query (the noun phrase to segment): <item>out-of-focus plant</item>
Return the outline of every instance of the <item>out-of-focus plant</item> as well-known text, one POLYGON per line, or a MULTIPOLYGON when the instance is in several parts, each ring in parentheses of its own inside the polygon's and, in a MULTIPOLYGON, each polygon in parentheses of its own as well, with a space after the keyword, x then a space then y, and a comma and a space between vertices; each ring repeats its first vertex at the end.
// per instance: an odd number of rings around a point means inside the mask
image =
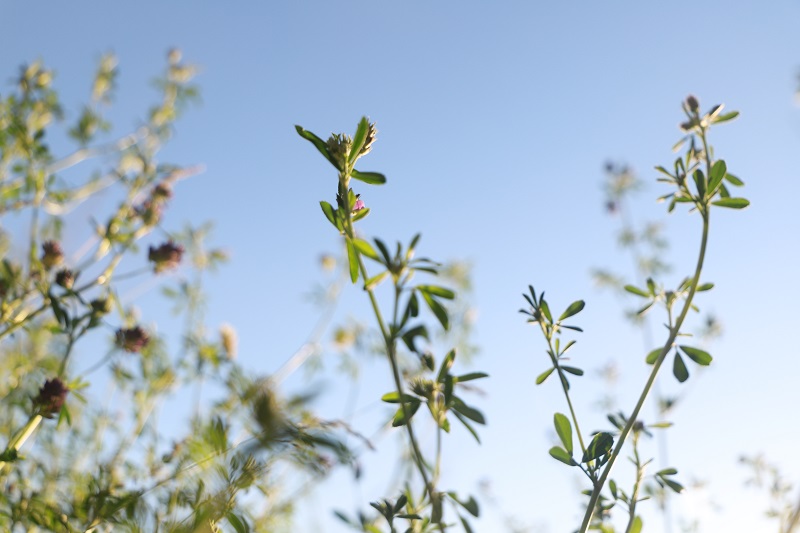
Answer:
MULTIPOLYGON (((417 275, 438 276, 441 265, 429 259, 415 257, 420 235, 414 236, 405 248, 399 241, 391 250, 381 239, 365 240, 356 230, 356 223, 368 215, 371 210, 350 185, 353 180, 372 185, 384 184, 387 180, 381 173, 356 170, 355 164, 371 151, 377 132, 374 124, 362 117, 354 136, 335 134, 325 141, 300 126, 296 127, 298 134, 310 142, 337 171, 337 189, 334 204, 324 201, 320 202, 323 214, 343 238, 347 253, 349 278, 354 284, 360 281, 370 303, 382 342, 382 347, 395 388, 382 397, 383 401, 398 406, 391 422, 392 427, 405 427, 410 463, 417 474, 406 477, 401 495, 393 499, 384 498, 371 504, 390 531, 402 530, 416 532, 443 530, 447 527, 444 504, 448 502, 466 531, 472 531, 464 512, 478 516, 478 505, 474 498, 460 499, 456 492, 440 490, 443 433, 450 433, 451 420, 457 420, 478 440, 478 434, 473 424, 485 424, 484 415, 461 398, 461 391, 469 390, 471 381, 486 377, 482 371, 456 375, 452 371, 457 351, 451 348, 437 365, 429 327, 421 318, 421 311, 426 307, 444 331, 451 327, 451 312, 444 303, 455 298, 454 291, 436 284, 413 282, 417 275), (432 458, 425 453, 419 442, 416 414, 423 405, 427 408, 436 436, 432 458), (402 368, 401 348, 407 349, 417 359, 410 368, 402 368), (388 284, 388 307, 379 304, 378 287, 384 282, 388 284), (378 273, 369 273, 367 260, 377 264, 378 273)), ((338 512, 341 519, 356 529, 367 531, 381 531, 380 524, 361 513, 357 519, 338 512)))
MULTIPOLYGON (((615 531, 609 520, 611 510, 616 506, 622 507, 626 516, 625 533, 641 532, 643 522, 636 510, 639 502, 647 498, 642 492, 646 469, 651 460, 645 460, 640 456, 639 441, 642 436, 650 434, 649 429, 666 427, 670 424, 662 421, 647 426, 640 418, 640 412, 668 355, 673 352, 673 374, 681 384, 690 377, 684 356, 701 366, 710 365, 712 358, 705 350, 677 342, 678 336, 687 336, 682 327, 689 311, 697 308, 693 303, 696 293, 712 289, 713 283, 700 283, 709 234, 710 214, 715 207, 741 209, 750 204, 746 199, 731 197, 728 187, 744 185, 737 177, 729 173, 723 160, 716 159, 712 147, 707 143, 710 126, 736 118, 738 112, 722 113, 723 105, 716 106, 706 113, 701 113, 697 99, 691 96, 682 104, 687 120, 680 125, 685 135, 674 147, 687 146, 685 154, 676 159, 671 170, 660 166, 655 168, 661 175, 658 180, 676 189, 658 199, 667 202, 670 213, 679 204, 690 204, 690 212, 697 213, 702 223, 701 242, 695 272, 681 281, 675 289, 667 289, 649 276, 643 286, 625 285, 624 290, 646 300, 637 314, 642 315, 657 307, 662 307, 666 317, 667 338, 662 346, 651 351, 645 358, 652 370, 633 409, 628 413, 621 411, 608 415, 613 429, 591 433, 591 439, 581 431, 575 409, 571 400, 568 375, 583 376, 583 369, 565 364, 567 351, 575 345, 576 340, 562 341, 562 334, 569 331, 580 332, 582 328, 564 323, 585 308, 582 300, 574 301, 556 319, 542 293, 537 293, 532 286, 524 296, 530 307, 520 311, 529 316, 528 322, 538 325, 547 343, 547 352, 552 366, 536 378, 539 385, 554 373, 558 376, 569 410, 569 416, 555 412, 554 427, 562 445, 551 448, 550 455, 566 465, 579 468, 591 483, 585 493, 590 497, 579 531, 583 533, 590 529, 615 531), (613 466, 628 441, 632 446, 630 459, 637 470, 631 489, 625 490, 609 477, 613 466), (608 496, 602 493, 608 484, 608 496), (572 440, 577 434, 577 444, 572 440)), ((653 482, 677 492, 683 491, 683 486, 672 478, 678 470, 667 467, 653 474, 653 482)), ((631 180, 621 180, 613 185, 621 190, 632 187, 631 180)), ((612 202, 608 208, 617 208, 612 202)))
POLYGON ((157 84, 161 97, 133 133, 109 140, 112 126, 104 116, 112 102, 117 78, 117 59, 109 55, 101 59, 88 102, 69 125, 53 84, 54 74, 39 62, 22 67, 14 88, 0 97, 0 369, 5 377, 0 386, 0 431, 5 441, 0 454, 0 529, 7 531, 151 531, 176 532, 272 530, 288 521, 294 502, 285 489, 287 468, 318 480, 336 464, 348 464, 352 456, 336 435, 346 429, 338 422, 321 420, 308 410, 303 397, 283 399, 270 380, 254 377, 236 362, 236 330, 226 325, 210 330, 205 326, 203 276, 226 259, 223 250, 206 248, 207 225, 174 233, 163 223, 178 181, 199 171, 159 162, 158 155, 186 104, 198 95, 192 79, 197 69, 182 62, 180 51, 170 51, 166 71, 157 84), (174 343, 126 303, 126 294, 151 285, 154 275, 183 320, 181 346, 171 349, 174 343), (188 427, 159 424, 159 414, 167 408, 179 411, 193 397, 195 411, 183 413, 188 427), (83 245, 79 236, 89 217, 93 222, 83 245), (202 383, 213 382, 213 395, 203 399, 202 383), (247 492, 261 495, 256 506, 247 492))

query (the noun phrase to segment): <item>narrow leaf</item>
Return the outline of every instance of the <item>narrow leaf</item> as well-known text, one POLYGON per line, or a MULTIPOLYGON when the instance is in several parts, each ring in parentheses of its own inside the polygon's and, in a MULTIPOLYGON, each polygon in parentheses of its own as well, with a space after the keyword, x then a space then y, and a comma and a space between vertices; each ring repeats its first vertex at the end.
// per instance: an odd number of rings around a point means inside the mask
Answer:
POLYGON ((311 132, 306 130, 297 124, 295 127, 299 135, 313 144, 317 149, 335 168, 340 171, 342 170, 337 162, 331 157, 326 144, 324 141, 311 132))
POLYGON ((429 293, 425 292, 421 292, 423 298, 430 309, 442 325, 443 329, 448 330, 449 328, 449 320, 447 312, 443 305, 429 293))
POLYGON ((349 264, 349 270, 352 283, 356 283, 359 276, 359 272, 358 253, 352 241, 347 239, 347 249, 349 264))
POLYGON ((584 371, 582 369, 570 366, 561 366, 560 368, 564 371, 577 376, 581 376, 584 375, 584 371))
POLYGON ((673 364, 673 373, 677 380, 682 383, 686 381, 689 377, 689 373, 687 368, 682 358, 679 353, 676 353, 673 364))
POLYGON ((357 238, 352 241, 360 253, 376 261, 380 262, 380 258, 377 253, 371 245, 367 241, 357 238))
POLYGON ((351 176, 353 178, 368 184, 379 185, 387 183, 386 177, 382 174, 375 172, 363 172, 353 169, 351 176))
POLYGON ((712 202, 712 205, 729 208, 736 209, 742 209, 750 205, 749 199, 741 198, 733 198, 730 197, 726 198, 721 198, 717 200, 712 202))
POLYGON ((711 362, 713 358, 708 352, 695 348, 687 346, 680 345, 679 348, 691 359, 696 363, 702 366, 708 366, 711 362))
POLYGON ((461 383, 474 380, 483 378, 488 377, 488 374, 481 372, 473 372, 475 373, 470 373, 459 376, 456 377, 457 382, 461 383))
POLYGON ((539 385, 544 382, 555 369, 555 367, 552 367, 542 373, 536 378, 535 382, 538 386, 539 385))
POLYGON ((351 150, 348 159, 351 164, 357 159, 364 145, 369 128, 369 123, 366 117, 362 117, 359 123, 351 145, 351 150))
POLYGON ((416 398, 415 401, 405 404, 405 407, 408 412, 408 419, 406 419, 404 412, 402 404, 398 409, 393 418, 392 425, 393 427, 397 427, 405 425, 412 418, 419 408, 421 402, 416 398))
POLYGON ((451 300, 455 297, 455 293, 451 290, 442 287, 431 285, 419 285, 415 288, 422 292, 426 292, 435 296, 451 300))
POLYGON ((643 522, 640 516, 636 515, 634 518, 629 527, 627 531, 630 533, 641 533, 643 526, 643 522))
POLYGON ((323 212, 330 223, 337 227, 335 216, 335 210, 330 203, 321 200, 320 205, 323 212))
POLYGON ((579 300, 572 303, 561 315, 558 320, 559 322, 565 319, 575 315, 579 313, 585 307, 585 303, 583 300, 579 300))
POLYGON ((485 425, 486 423, 484 416, 481 412, 467 405, 457 397, 453 397, 453 402, 452 409, 473 421, 480 424, 485 425))
POLYGON ((554 425, 557 433, 568 454, 572 455, 573 450, 572 433, 571 425, 569 419, 564 415, 560 413, 554 413, 554 425))
POLYGON ((657 348, 659 349, 652 350, 646 357, 646 363, 650 365, 654 364, 658 358, 662 350, 662 348, 657 348))
POLYGON ((632 285, 625 285, 624 289, 628 292, 646 298, 650 296, 647 292, 632 285))
POLYGON ((471 425, 463 415, 456 411, 453 411, 454 414, 465 427, 472 435, 480 445, 481 441, 477 432, 471 425))

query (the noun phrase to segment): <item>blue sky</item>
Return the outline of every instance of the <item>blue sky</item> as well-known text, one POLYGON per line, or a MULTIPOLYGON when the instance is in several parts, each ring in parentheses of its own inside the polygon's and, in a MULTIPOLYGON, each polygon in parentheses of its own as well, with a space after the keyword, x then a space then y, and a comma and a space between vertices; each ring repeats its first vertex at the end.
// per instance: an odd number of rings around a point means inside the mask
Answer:
MULTIPOLYGON (((701 531, 768 531, 759 519, 767 504, 743 484, 749 472, 737 464, 738 455, 763 452, 795 479, 800 479, 795 455, 798 358, 793 304, 800 297, 797 280, 800 113, 793 96, 800 83, 800 3, 781 0, 763 4, 744 2, 345 2, 274 2, 227 4, 204 2, 2 3, 5 30, 0 35, 0 79, 9 81, 20 64, 40 58, 57 71, 57 85, 72 110, 89 92, 89 79, 101 54, 112 50, 120 59, 119 93, 112 117, 120 132, 133 128, 155 96, 148 82, 161 70, 167 49, 180 46, 187 61, 201 65, 202 104, 187 111, 162 159, 168 162, 206 165, 206 173, 180 185, 168 222, 215 220, 214 240, 231 251, 232 262, 212 281, 211 323, 230 322, 239 330, 241 359, 256 372, 273 372, 305 339, 318 313, 305 296, 322 277, 317 264, 320 253, 337 251, 337 238, 319 211, 319 200, 333 201, 336 179, 327 163, 293 131, 298 123, 324 137, 331 131, 352 132, 362 114, 378 122, 379 139, 361 167, 386 173, 389 184, 358 191, 372 211, 360 228, 368 235, 404 241, 422 231, 421 253, 441 260, 465 259, 473 263, 474 303, 479 312, 475 340, 482 350, 473 367, 491 373, 484 398, 476 400, 490 420, 480 448, 457 433, 446 457, 445 484, 475 493, 480 480, 489 478, 501 508, 543 531, 565 531, 579 521, 576 481, 548 456, 552 412, 565 409, 553 382, 534 389, 533 379, 547 364, 540 337, 516 312, 528 283, 547 291, 555 308, 586 299, 576 361, 589 370, 616 360, 623 373, 617 394, 623 405, 631 405, 645 372, 640 335, 622 320, 623 301, 594 287, 588 271, 599 265, 630 272, 630 261, 614 244, 615 221, 604 215, 601 185, 605 160, 626 161, 648 184, 634 209, 637 219, 664 219, 674 272, 663 282, 674 285, 692 268, 699 238, 698 221, 681 211, 666 218, 652 166, 672 162, 671 146, 679 137, 680 101, 692 92, 705 108, 723 102, 743 115, 713 132, 712 141, 729 169, 744 180, 752 206, 744 212, 715 212, 706 273, 717 287, 697 302, 722 320, 725 335, 709 347, 716 361, 693 385, 669 432, 670 458, 684 481, 704 480, 707 486, 676 498, 676 514, 701 516, 701 531)), ((318 511, 302 507, 301 531, 337 531, 328 509, 334 506, 348 510, 382 496, 387 480, 376 466, 362 489, 352 489, 348 475, 336 476, 311 498, 318 511)), ((603 415, 591 406, 603 391, 596 378, 585 378, 573 388, 591 429, 603 429, 603 415)), ((370 362, 360 400, 366 406, 390 386, 388 370, 370 362)), ((343 299, 337 319, 368 318, 357 290, 343 299)), ((325 382, 325 409, 341 414, 344 393, 332 377, 325 382)), ((479 531, 503 531, 498 511, 487 506, 479 531)), ((660 531, 658 520, 646 512, 647 531, 660 531)), ((668 374, 663 389, 679 390, 668 374)), ((299 373, 289 387, 305 386, 299 373)), ((375 420, 364 420, 368 434, 375 420)))

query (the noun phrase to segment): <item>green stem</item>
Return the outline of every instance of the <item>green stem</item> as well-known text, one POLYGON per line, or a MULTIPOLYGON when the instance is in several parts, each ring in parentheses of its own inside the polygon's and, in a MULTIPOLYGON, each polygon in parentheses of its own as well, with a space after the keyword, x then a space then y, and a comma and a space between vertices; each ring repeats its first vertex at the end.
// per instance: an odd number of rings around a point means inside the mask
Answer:
MULTIPOLYGON (((408 435, 413 454, 414 461, 421 476, 431 501, 434 497, 434 489, 429 479, 423 456, 419 447, 410 419, 410 411, 407 403, 404 399, 404 391, 400 374, 396 351, 396 340, 387 327, 372 288, 366 288, 371 305, 383 337, 397 393, 398 393, 408 435)), ((339 189, 344 202, 343 209, 347 210, 345 229, 346 238, 352 241, 356 238, 352 221, 352 214, 349 210, 348 195, 349 173, 344 172, 339 175, 339 189)), ((356 251, 359 269, 364 280, 370 279, 365 264, 360 254, 356 251)), ((398 289, 396 287, 395 310, 396 315, 399 295, 398 289)))
POLYGON ((550 334, 544 324, 540 320, 540 326, 548 344, 549 352, 552 362, 558 373, 561 384, 570 412, 573 423, 574 424, 582 452, 586 454, 586 449, 579 426, 578 420, 569 394, 569 390, 566 385, 566 379, 560 366, 552 344, 552 334, 550 334))
POLYGON ((694 276, 685 302, 682 310, 673 327, 670 328, 670 334, 653 366, 652 370, 636 405, 618 439, 615 447, 600 477, 594 486, 579 533, 586 533, 594 513, 601 491, 616 460, 619 455, 627 437, 633 426, 667 355, 670 351, 689 310, 698 285, 705 257, 709 231, 709 210, 701 211, 703 218, 703 229, 700 250, 694 276))
MULTIPOLYGON (((17 452, 37 428, 42 419, 42 415, 36 414, 31 417, 23 428, 19 432, 9 443, 6 449, 6 453, 12 451, 17 452)), ((0 461, 0 471, 5 466, 6 462, 4 461, 0 461)))
POLYGON ((636 466, 637 474, 629 505, 629 518, 628 525, 626 528, 625 533, 630 533, 631 529, 632 528, 636 517, 635 512, 640 486, 644 472, 644 468, 641 463, 640 457, 638 451, 638 436, 635 434, 633 438, 634 454, 634 465, 636 466))

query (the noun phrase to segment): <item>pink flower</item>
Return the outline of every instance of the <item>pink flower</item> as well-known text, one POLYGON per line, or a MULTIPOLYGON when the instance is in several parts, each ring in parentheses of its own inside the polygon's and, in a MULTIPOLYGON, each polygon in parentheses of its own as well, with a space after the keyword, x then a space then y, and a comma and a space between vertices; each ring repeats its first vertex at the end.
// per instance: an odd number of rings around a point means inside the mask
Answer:
POLYGON ((353 207, 353 212, 355 212, 365 208, 365 205, 363 201, 359 197, 353 207))

